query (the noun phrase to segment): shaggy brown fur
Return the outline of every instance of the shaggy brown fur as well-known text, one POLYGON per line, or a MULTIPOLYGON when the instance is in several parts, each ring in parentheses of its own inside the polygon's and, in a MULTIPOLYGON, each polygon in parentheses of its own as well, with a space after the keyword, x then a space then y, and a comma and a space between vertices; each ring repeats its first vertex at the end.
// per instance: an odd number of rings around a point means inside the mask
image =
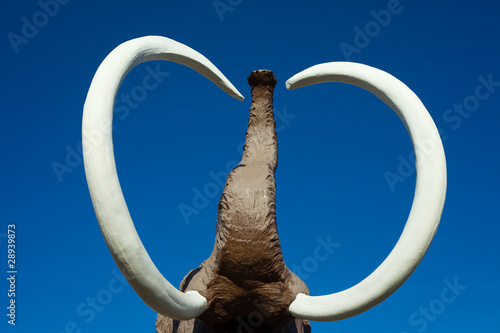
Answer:
POLYGON ((159 315, 157 321, 157 333, 170 333, 261 332, 291 333, 311 332, 308 321, 295 320, 288 311, 289 306, 299 292, 309 294, 308 289, 302 280, 287 268, 284 261, 278 236, 275 207, 276 187, 274 177, 278 159, 277 140, 272 102, 276 78, 270 70, 253 71, 248 78, 252 93, 252 101, 242 161, 228 176, 218 208, 217 224, 215 245, 211 256, 182 280, 181 291, 196 290, 208 300, 208 308, 199 318, 181 322, 159 315))

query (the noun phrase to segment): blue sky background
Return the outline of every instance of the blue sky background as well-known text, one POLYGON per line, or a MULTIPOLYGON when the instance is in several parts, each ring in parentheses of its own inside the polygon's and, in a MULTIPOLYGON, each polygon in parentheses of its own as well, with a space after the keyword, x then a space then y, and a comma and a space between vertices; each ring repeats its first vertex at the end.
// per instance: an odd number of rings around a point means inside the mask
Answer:
POLYGON ((278 79, 274 102, 277 120, 280 159, 277 174, 277 214, 281 242, 287 264, 300 273, 314 295, 336 292, 356 284, 377 267, 393 248, 404 226, 412 201, 415 182, 409 135, 395 113, 367 91, 343 84, 325 84, 292 91, 285 90, 285 81, 299 71, 318 63, 350 60, 383 69, 407 84, 423 101, 443 135, 448 167, 448 192, 440 228, 424 260, 407 282, 386 301, 361 315, 340 322, 312 323, 313 332, 381 332, 385 333, 446 332, 500 332, 499 201, 500 49, 500 3, 496 1, 257 1, 218 1, 227 6, 217 12, 213 1, 61 1, 2 1, 0 11, 2 74, 0 138, 3 159, 1 168, 0 253, 1 332, 154 332, 156 314, 143 303, 127 283, 123 283, 100 232, 88 193, 81 156, 81 120, 85 97, 95 71, 109 52, 122 42, 146 35, 164 35, 190 46, 210 59, 247 98, 243 103, 229 97, 204 77, 181 65, 154 61, 136 67, 125 80, 119 93, 133 96, 129 104, 119 99, 114 122, 115 155, 122 187, 141 239, 161 272, 177 287, 184 275, 210 255, 215 235, 216 208, 222 188, 209 175, 226 173, 227 165, 239 159, 248 119, 250 92, 245 78, 254 69, 272 69, 278 79), (17 257, 16 304, 16 327, 7 324, 7 225, 16 224, 17 257), (314 257, 315 249, 327 240, 338 245, 323 262, 314 257), (142 90, 143 80, 152 70, 160 74, 155 89, 142 90), (178 210, 181 203, 197 211, 187 218, 178 210), (395 182, 387 182, 387 174, 399 176, 395 182))

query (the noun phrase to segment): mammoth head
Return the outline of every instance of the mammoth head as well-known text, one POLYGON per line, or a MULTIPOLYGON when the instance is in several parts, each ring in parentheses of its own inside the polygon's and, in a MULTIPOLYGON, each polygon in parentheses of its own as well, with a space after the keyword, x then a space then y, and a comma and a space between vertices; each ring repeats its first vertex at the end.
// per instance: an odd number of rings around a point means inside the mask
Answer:
POLYGON ((208 78, 232 97, 243 100, 242 96, 218 69, 202 55, 190 48, 168 38, 152 36, 132 40, 120 45, 107 56, 95 74, 85 103, 82 129, 85 170, 90 193, 100 228, 115 262, 136 292, 148 306, 163 316, 179 320, 199 319, 209 326, 221 325, 235 316, 245 316, 245 305, 259 300, 265 290, 274 289, 272 299, 278 298, 280 305, 267 310, 277 309, 287 321, 295 318, 320 321, 334 321, 354 316, 380 303, 398 289, 417 267, 427 250, 438 227, 444 203, 446 188, 446 166, 443 148, 436 126, 420 99, 405 85, 390 74, 366 65, 344 62, 325 63, 311 67, 295 75, 286 82, 287 90, 325 82, 342 82, 356 85, 373 93, 393 109, 406 126, 416 152, 417 180, 414 200, 405 228, 393 250, 374 272, 357 284, 347 290, 323 296, 309 296, 306 287, 284 264, 277 236, 274 209, 274 172, 277 164, 277 151, 275 127, 272 109, 272 93, 276 80, 270 71, 254 71, 249 78, 253 99, 242 162, 229 174, 219 207, 216 243, 211 257, 183 281, 182 291, 176 288, 159 272, 146 251, 137 233, 125 202, 116 171, 112 139, 112 122, 114 101, 121 83, 129 71, 139 63, 151 60, 167 60, 188 66, 208 78), (248 244, 258 244, 260 251, 251 251, 248 244), (424 145, 433 149, 419 149, 424 145))

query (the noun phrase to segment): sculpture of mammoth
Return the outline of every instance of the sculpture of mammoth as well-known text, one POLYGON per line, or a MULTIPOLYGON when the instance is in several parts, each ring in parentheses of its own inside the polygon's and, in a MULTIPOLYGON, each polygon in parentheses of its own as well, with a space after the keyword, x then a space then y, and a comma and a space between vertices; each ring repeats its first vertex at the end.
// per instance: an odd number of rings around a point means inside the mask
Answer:
POLYGON ((252 95, 252 101, 243 155, 240 163, 229 173, 218 207, 215 244, 211 255, 197 268, 188 273, 183 280, 179 290, 170 284, 157 269, 145 249, 135 229, 119 184, 114 157, 112 137, 112 120, 115 97, 122 81, 130 70, 139 63, 150 60, 168 60, 188 66, 208 78, 232 97, 243 100, 242 96, 220 71, 206 58, 189 47, 167 38, 152 36, 132 40, 120 45, 108 55, 95 74, 85 103, 82 129, 85 170, 92 201, 103 236, 116 263, 133 288, 146 304, 158 313, 157 332, 310 332, 309 320, 332 321, 351 317, 369 309, 390 296, 411 274, 420 262, 428 248, 438 227, 444 203, 446 188, 446 166, 443 148, 437 129, 429 114, 417 96, 404 84, 386 72, 361 64, 342 62, 325 63, 308 68, 289 79, 286 84, 288 90, 324 82, 343 82, 355 85, 372 92, 396 112, 407 128, 417 155, 417 179, 414 201, 403 233, 392 251, 374 272, 356 285, 344 291, 322 296, 310 296, 306 284, 285 265, 279 241, 276 220, 275 202, 276 190, 274 175, 277 167, 278 153, 272 101, 276 79, 270 70, 253 71, 248 78, 252 95), (254 325, 251 315, 255 310, 265 314, 259 325, 254 325), (424 145, 433 149, 418 149, 424 145))

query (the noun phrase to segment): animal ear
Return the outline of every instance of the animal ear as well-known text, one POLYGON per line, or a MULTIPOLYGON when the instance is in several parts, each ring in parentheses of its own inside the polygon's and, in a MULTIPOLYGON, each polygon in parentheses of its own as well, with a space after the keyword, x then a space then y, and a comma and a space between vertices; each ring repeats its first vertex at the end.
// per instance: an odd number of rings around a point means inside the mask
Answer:
POLYGON ((176 41, 164 37, 150 36, 132 40, 121 44, 108 55, 99 67, 93 79, 85 102, 82 128, 84 165, 91 198, 100 227, 109 249, 117 265, 136 292, 154 311, 171 318, 181 320, 192 319, 204 312, 208 301, 194 290, 183 294, 170 284, 157 269, 145 249, 136 231, 120 187, 114 157, 112 137, 112 123, 114 102, 121 83, 130 70, 140 63, 151 60, 168 60, 185 65, 204 75, 232 97, 243 100, 243 96, 211 62, 198 52, 176 41))
POLYGON ((416 268, 425 254, 434 236, 440 221, 446 194, 446 164, 443 146, 437 129, 430 115, 418 97, 403 83, 388 73, 366 65, 346 62, 334 62, 313 66, 295 75, 286 82, 287 89, 293 89, 325 82, 342 82, 352 84, 372 92, 394 110, 406 126, 412 141, 416 156, 417 177, 415 195, 407 223, 397 243, 389 255, 375 271, 358 284, 346 290, 328 295, 315 297, 299 294, 289 308, 290 313, 297 318, 321 321, 333 321, 351 317, 367 310, 384 300, 403 284, 416 268))

